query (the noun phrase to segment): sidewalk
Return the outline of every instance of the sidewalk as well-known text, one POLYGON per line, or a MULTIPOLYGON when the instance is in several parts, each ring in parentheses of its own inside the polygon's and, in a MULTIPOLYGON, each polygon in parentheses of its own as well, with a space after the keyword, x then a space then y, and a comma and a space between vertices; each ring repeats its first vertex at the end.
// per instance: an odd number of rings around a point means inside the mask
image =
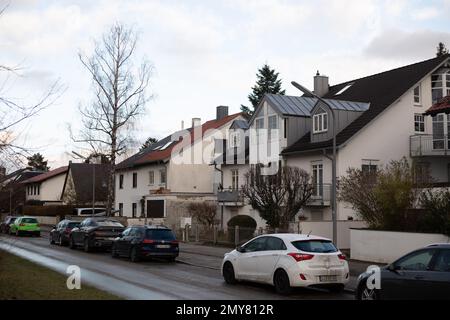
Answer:
MULTIPOLYGON (((194 266, 217 270, 220 270, 222 261, 224 254, 233 250, 232 248, 205 246, 200 244, 190 243, 180 243, 180 254, 178 258, 178 262, 194 266)), ((362 262, 362 261, 349 260, 350 276, 350 280, 346 287, 347 291, 353 291, 356 289, 357 277, 362 273, 366 271, 368 266, 374 265, 375 263, 362 262)))

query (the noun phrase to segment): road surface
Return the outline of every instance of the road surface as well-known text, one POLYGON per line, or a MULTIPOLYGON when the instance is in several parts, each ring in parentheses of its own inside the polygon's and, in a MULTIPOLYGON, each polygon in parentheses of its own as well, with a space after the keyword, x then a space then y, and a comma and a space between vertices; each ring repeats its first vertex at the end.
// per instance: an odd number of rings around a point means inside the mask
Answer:
POLYGON ((288 299, 320 300, 325 299, 353 299, 352 295, 348 293, 333 294, 324 290, 300 289, 295 289, 293 294, 287 297, 276 294, 271 286, 247 283, 243 283, 233 286, 225 284, 221 276, 220 271, 178 263, 169 263, 162 261, 156 261, 133 263, 125 259, 112 259, 109 253, 99 252, 89 253, 49 244, 48 239, 40 238, 16 237, 0 235, 0 249, 5 250, 64 274, 69 265, 78 265, 81 269, 81 282, 85 283, 127 299, 178 299, 219 300, 247 300, 258 299, 265 300, 288 299))

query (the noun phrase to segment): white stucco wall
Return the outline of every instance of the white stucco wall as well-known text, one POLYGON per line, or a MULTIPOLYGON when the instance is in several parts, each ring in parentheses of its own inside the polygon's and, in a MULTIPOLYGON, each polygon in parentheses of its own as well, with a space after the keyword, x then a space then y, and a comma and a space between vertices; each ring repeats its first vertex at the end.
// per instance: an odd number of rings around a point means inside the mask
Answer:
POLYGON ((51 202, 56 201, 61 201, 61 197, 65 179, 65 173, 55 176, 50 178, 40 183, 40 190, 39 195, 29 195, 26 192, 26 200, 32 200, 47 201, 51 202))
POLYGON ((351 258, 356 260, 383 263, 391 263, 406 254, 410 252, 432 244, 441 243, 450 243, 450 238, 444 235, 436 234, 411 233, 399 232, 377 231, 352 229, 350 230, 351 258))

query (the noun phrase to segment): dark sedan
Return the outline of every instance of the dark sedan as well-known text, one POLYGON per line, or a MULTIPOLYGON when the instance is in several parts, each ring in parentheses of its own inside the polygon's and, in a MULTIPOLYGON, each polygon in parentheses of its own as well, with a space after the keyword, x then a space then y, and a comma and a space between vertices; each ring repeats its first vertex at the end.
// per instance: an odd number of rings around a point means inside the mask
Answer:
POLYGON ((83 247, 84 251, 89 253, 93 249, 110 249, 114 239, 118 237, 122 233, 125 228, 120 222, 112 219, 102 217, 88 218, 82 221, 80 225, 72 229, 69 238, 69 245, 72 250, 78 247, 83 247))
POLYGON ((360 300, 422 300, 431 299, 435 300, 450 299, 450 244, 437 244, 420 249, 408 254, 389 265, 380 269, 379 276, 379 287, 375 286, 377 274, 363 273, 358 279, 358 284, 356 294, 356 298, 360 300))
POLYGON ((13 224, 17 217, 7 216, 4 220, 0 225, 0 232, 2 233, 9 234, 10 229, 10 225, 13 224))
POLYGON ((163 226, 133 226, 128 228, 114 241, 112 249, 112 257, 124 256, 130 258, 132 262, 137 262, 143 259, 156 257, 166 259, 173 262, 179 254, 179 244, 172 230, 163 226))
POLYGON ((63 220, 57 224, 50 232, 49 237, 50 244, 54 244, 56 243, 62 246, 67 245, 69 244, 70 234, 73 228, 78 227, 81 223, 78 221, 67 220, 63 220))

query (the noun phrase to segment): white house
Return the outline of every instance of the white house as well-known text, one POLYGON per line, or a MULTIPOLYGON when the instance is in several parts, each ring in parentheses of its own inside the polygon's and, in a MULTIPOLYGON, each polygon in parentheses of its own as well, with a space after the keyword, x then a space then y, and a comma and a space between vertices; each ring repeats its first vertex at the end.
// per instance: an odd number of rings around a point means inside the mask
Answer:
POLYGON ((64 183, 68 167, 64 166, 39 175, 33 177, 23 182, 26 186, 26 201, 31 201, 31 200, 39 202, 45 205, 60 204, 62 203, 61 198, 64 183))
POLYGON ((245 119, 241 113, 228 115, 228 107, 217 107, 216 118, 201 124, 198 118, 192 119, 192 126, 165 138, 118 164, 116 172, 115 208, 120 210, 123 216, 138 218, 143 217, 162 222, 171 226, 178 226, 181 220, 190 216, 187 207, 188 203, 195 201, 216 201, 216 193, 218 182, 218 171, 210 164, 217 154, 223 151, 223 144, 230 126, 234 120, 245 119))

